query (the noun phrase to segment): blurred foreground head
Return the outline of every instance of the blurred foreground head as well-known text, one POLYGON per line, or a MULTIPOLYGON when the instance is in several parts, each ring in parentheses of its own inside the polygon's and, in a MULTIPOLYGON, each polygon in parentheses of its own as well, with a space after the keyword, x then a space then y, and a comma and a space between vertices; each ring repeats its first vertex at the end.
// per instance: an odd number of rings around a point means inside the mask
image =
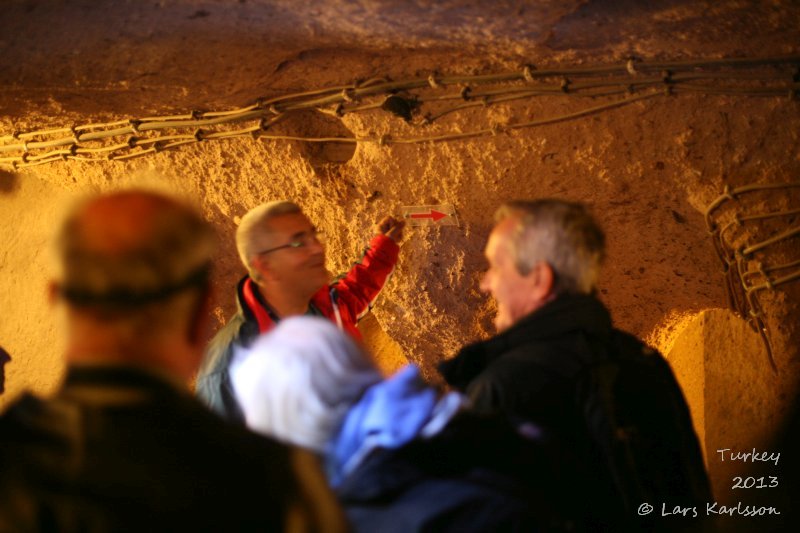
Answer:
POLYGON ((94 197, 74 207, 61 228, 57 241, 61 275, 51 285, 51 295, 66 302, 69 333, 67 357, 71 363, 90 362, 100 356, 105 361, 158 367, 185 379, 193 373, 199 360, 209 294, 208 278, 215 246, 215 236, 212 227, 190 207, 161 194, 140 190, 125 190, 94 197))

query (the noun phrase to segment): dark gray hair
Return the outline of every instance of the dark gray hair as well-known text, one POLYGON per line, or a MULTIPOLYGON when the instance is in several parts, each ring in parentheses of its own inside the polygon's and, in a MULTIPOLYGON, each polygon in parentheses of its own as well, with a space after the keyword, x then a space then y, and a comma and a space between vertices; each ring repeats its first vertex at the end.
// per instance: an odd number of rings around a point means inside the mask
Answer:
POLYGON ((281 215, 293 213, 302 213, 301 208, 295 203, 283 200, 279 200, 262 204, 248 211, 242 218, 236 232, 236 246, 242 263, 247 269, 252 278, 258 280, 259 275, 254 269, 252 264, 255 256, 266 246, 265 242, 270 231, 269 223, 271 219, 281 215))
POLYGON ((553 199, 518 200, 505 203, 497 210, 495 217, 498 222, 511 218, 518 222, 509 242, 509 247, 517 269, 521 275, 527 275, 538 262, 543 261, 550 265, 556 276, 554 293, 590 293, 595 289, 605 252, 605 238, 602 230, 582 204, 553 199))

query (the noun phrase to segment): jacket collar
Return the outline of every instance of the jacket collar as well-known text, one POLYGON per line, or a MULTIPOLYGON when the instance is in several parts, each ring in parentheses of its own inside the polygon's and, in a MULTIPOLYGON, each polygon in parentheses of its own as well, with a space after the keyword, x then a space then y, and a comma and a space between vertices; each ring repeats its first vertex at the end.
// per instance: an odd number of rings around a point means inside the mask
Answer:
POLYGON ((612 326, 610 314, 603 304, 593 295, 579 295, 568 294, 562 295, 523 318, 505 331, 485 341, 474 343, 465 347, 453 358, 439 364, 439 372, 450 385, 463 389, 496 358, 511 350, 532 342, 553 339, 572 333, 580 332, 590 336, 604 337, 610 333, 612 326))
POLYGON ((279 318, 260 292, 256 283, 252 278, 246 277, 239 289, 240 293, 240 305, 243 305, 249 315, 248 319, 257 321, 259 333, 263 333, 271 329, 279 320, 279 318))
POLYGON ((270 309, 262 294, 256 288, 256 282, 248 275, 246 275, 237 282, 237 300, 238 311, 244 316, 247 321, 252 321, 257 322, 256 309, 265 310, 270 309))
POLYGON ((122 365, 110 364, 92 364, 72 365, 68 367, 61 395, 94 403, 123 403, 148 397, 152 394, 188 396, 189 392, 185 385, 172 376, 154 369, 130 365, 122 365))
POLYGON ((593 295, 575 294, 566 294, 559 297, 521 319, 507 330, 488 340, 487 343, 497 342, 502 345, 512 347, 534 340, 542 340, 559 337, 572 332, 581 331, 591 336, 604 336, 612 329, 612 324, 610 314, 603 304, 593 295))
MULTIPOLYGON (((238 309, 245 319, 245 324, 253 324, 252 330, 247 333, 248 343, 260 333, 264 333, 272 329, 280 320, 277 314, 266 300, 253 279, 246 275, 237 283, 237 303, 238 309)), ((325 316, 314 302, 320 297, 329 298, 335 308, 336 288, 327 286, 323 286, 311 299, 306 315, 319 316, 325 316)))

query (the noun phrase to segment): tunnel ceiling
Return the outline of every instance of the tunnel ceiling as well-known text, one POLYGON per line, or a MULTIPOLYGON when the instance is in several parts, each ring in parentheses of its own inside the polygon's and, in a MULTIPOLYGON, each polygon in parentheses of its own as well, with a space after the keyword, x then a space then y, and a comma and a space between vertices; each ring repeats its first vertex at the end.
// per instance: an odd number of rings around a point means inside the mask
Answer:
MULTIPOLYGON (((491 303, 476 291, 483 247, 497 204, 516 197, 558 196, 588 202, 607 230, 610 250, 600 292, 621 326, 645 337, 675 314, 726 306, 725 282, 702 212, 728 187, 798 180, 798 101, 786 91, 779 96, 676 93, 554 124, 447 142, 400 145, 376 142, 326 144, 246 138, 204 142, 126 162, 58 162, 29 168, 0 170, 1 192, 10 206, 34 181, 44 199, 151 180, 198 199, 223 236, 231 236, 239 216, 258 203, 279 197, 295 197, 330 235, 329 264, 339 272, 359 253, 375 220, 408 205, 451 204, 457 210, 460 226, 414 229, 405 242, 399 267, 375 311, 379 327, 410 359, 428 365, 490 331, 491 303)), ((164 115, 237 108, 265 99, 327 87, 342 87, 376 78, 399 80, 460 75, 471 76, 532 69, 568 69, 602 65, 629 65, 632 77, 639 63, 800 55, 800 5, 792 1, 468 1, 142 1, 11 1, 0 5, 0 134, 164 115)), ((612 97, 569 98, 546 96, 466 109, 427 126, 378 109, 339 116, 304 110, 279 123, 274 131, 288 136, 358 138, 403 137, 463 132, 568 114, 613 101, 612 97)), ((796 283, 765 295, 765 321, 774 336, 777 366, 793 365, 798 320, 796 283)), ((242 272, 229 238, 216 275, 220 322, 234 310, 229 291, 242 272)), ((798 204, 794 189, 752 196, 725 216, 761 209, 786 210, 798 204)), ((735 233, 732 246, 756 242, 798 224, 794 219, 735 233)), ((796 64, 747 71, 756 76, 793 75, 796 64)), ((789 261, 791 244, 771 250, 767 261, 789 261)), ((5 231, 25 232, 10 215, 4 217, 5 231)), ((5 277, 14 276, 13 251, 6 254, 5 277)), ((41 311, 31 309, 14 319, 23 324, 41 311)), ((423 89, 436 96, 435 84, 423 89)))
POLYGON ((681 59, 783 55, 796 53, 798 8, 795 2, 610 1, 486 1, 452 0, 430 1, 255 1, 10 0, 3 3, 0 19, 0 81, 3 85, 3 114, 14 119, 33 113, 59 112, 116 116, 173 110, 242 105, 258 97, 385 75, 398 77, 423 71, 465 72, 530 64, 564 66, 618 61, 632 56, 647 59, 681 59))

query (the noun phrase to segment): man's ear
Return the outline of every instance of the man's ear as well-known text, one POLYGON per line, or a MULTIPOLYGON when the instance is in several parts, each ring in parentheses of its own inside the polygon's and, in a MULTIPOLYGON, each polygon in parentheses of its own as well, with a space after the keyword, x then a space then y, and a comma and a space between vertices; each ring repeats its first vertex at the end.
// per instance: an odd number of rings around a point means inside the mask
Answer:
POLYGON ((545 261, 539 261, 530 274, 531 275, 535 276, 533 289, 535 297, 541 301, 546 301, 552 297, 555 286, 555 273, 551 266, 545 261))
POLYGON ((259 273, 259 277, 263 280, 274 280, 274 275, 273 275, 269 258, 262 256, 258 256, 253 259, 251 264, 254 270, 255 270, 259 273))

